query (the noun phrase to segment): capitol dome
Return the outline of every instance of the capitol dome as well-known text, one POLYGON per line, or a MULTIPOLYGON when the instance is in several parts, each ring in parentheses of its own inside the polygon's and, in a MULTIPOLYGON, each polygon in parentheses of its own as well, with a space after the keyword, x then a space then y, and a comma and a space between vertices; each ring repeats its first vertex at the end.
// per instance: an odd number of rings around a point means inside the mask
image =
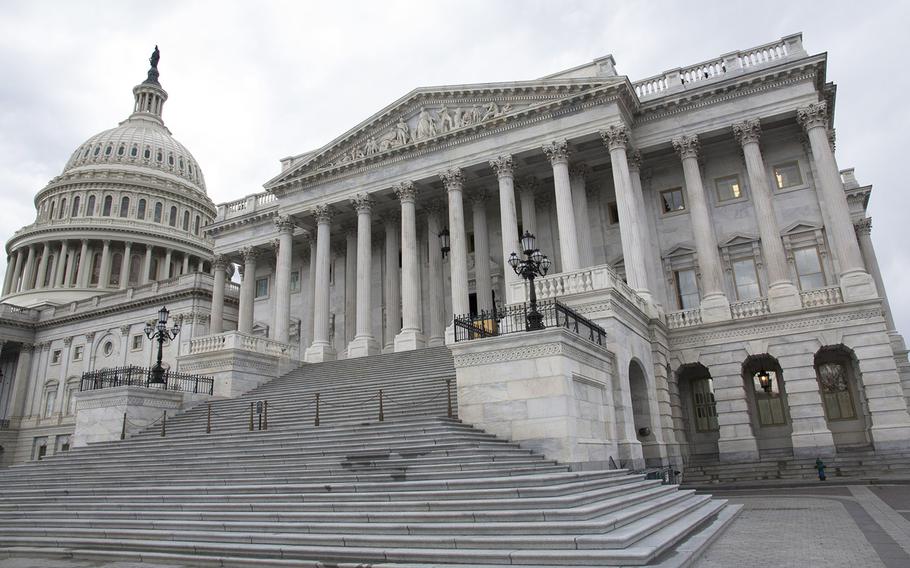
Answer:
POLYGON ((64 303, 114 291, 141 286, 195 272, 211 271, 212 242, 203 229, 215 218, 216 208, 206 193, 204 177, 195 157, 171 135, 161 115, 168 95, 158 81, 159 51, 155 48, 146 80, 133 88, 133 112, 116 127, 94 135, 76 149, 61 172, 35 196, 36 220, 16 232, 7 243, 9 268, 3 285, 3 301, 23 306, 64 303))

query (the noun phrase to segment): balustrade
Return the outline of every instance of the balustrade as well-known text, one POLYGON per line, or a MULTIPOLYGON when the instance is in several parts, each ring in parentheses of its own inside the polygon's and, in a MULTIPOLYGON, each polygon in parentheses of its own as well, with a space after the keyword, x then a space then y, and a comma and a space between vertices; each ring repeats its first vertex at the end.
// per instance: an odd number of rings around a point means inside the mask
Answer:
MULTIPOLYGON (((644 312, 647 308, 647 302, 625 283, 619 275, 608 265, 601 265, 578 270, 558 273, 534 279, 538 299, 542 300, 557 298, 569 295, 594 291, 613 289, 644 312)), ((515 298, 526 296, 526 283, 520 281, 512 284, 515 298)))
POLYGON ((280 357, 289 357, 293 359, 299 359, 299 348, 295 345, 280 342, 263 337, 246 334, 235 331, 230 331, 225 333, 193 338, 190 342, 190 354, 192 355, 208 353, 231 349, 236 349, 280 357))
POLYGON ((666 314, 667 326, 670 329, 675 329, 699 325, 702 323, 701 312, 699 307, 694 309, 677 311, 675 312, 670 312, 666 314))
POLYGON ((813 290, 804 291, 800 293, 802 304, 804 308, 811 308, 832 305, 843 304, 843 297, 841 289, 838 285, 833 287, 821 288, 813 290))
POLYGON ((741 319, 755 317, 770 314, 770 310, 767 298, 757 298, 753 299, 730 303, 732 319, 741 319))

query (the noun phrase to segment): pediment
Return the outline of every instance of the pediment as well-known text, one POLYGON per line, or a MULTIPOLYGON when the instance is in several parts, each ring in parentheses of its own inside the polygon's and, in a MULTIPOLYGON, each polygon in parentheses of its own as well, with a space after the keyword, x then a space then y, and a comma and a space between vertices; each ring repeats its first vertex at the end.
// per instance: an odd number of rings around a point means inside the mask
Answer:
POLYGON ((720 247, 729 247, 737 245, 748 244, 755 243, 758 239, 755 235, 751 235, 740 233, 734 233, 721 243, 720 247))
MULTIPOLYGON (((421 151, 515 121, 519 121, 576 101, 607 96, 621 86, 630 84, 625 77, 600 77, 584 79, 569 79, 420 88, 391 104, 320 149, 286 159, 291 164, 283 172, 265 184, 267 190, 277 188, 295 179, 315 173, 364 165, 410 151, 421 151)), ((627 105, 635 104, 631 91, 626 89, 627 105)))
POLYGON ((792 234, 818 230, 822 228, 820 225, 807 221, 797 221, 783 228, 780 234, 792 234))
POLYGON ((680 244, 666 251, 662 254, 662 258, 666 258, 694 254, 696 253, 694 245, 680 244))

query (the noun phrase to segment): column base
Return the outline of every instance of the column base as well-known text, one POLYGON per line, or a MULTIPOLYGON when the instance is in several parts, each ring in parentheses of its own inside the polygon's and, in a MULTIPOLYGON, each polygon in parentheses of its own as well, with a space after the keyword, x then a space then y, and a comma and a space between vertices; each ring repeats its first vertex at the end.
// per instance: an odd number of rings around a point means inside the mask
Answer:
POLYGON ((718 459, 722 462, 754 462, 759 460, 760 456, 757 443, 754 437, 746 438, 725 439, 718 440, 718 459))
POLYGON ((424 336, 417 330, 404 329, 395 337, 394 346, 395 353, 396 352, 415 350, 426 346, 426 342, 424 336))
POLYGON ((772 313, 777 313, 797 310, 802 308, 802 302, 799 294, 799 290, 789 281, 784 281, 771 284, 768 291, 768 298, 769 308, 772 313))
POLYGON ((305 357, 306 363, 316 363, 335 360, 337 359, 337 354, 330 344, 326 343, 315 343, 306 350, 305 357))
POLYGON ((700 303, 701 317, 703 323, 710 323, 714 322, 727 321, 732 319, 729 302, 725 295, 721 294, 715 294, 703 298, 700 303))
POLYGON ((378 354, 381 351, 378 343, 372 336, 365 336, 361 337, 356 337, 348 344, 347 353, 348 358, 354 358, 378 354))
POLYGON ((843 296, 845 302, 859 301, 878 298, 878 292, 873 279, 869 273, 861 270, 857 270, 840 274, 840 284, 843 296))
POLYGON ((428 338, 427 343, 427 347, 433 347, 442 346, 446 345, 445 338, 443 337, 437 336, 428 338))

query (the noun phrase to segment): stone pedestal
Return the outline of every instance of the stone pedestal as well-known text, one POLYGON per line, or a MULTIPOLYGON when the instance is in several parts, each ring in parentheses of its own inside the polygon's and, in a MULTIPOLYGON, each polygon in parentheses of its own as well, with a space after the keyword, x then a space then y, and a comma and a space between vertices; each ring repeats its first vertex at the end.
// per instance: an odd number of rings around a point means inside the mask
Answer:
POLYGON ((76 402, 75 429, 73 440, 73 447, 81 447, 90 443, 119 440, 124 426, 124 414, 126 414, 126 432, 127 436, 143 429, 162 418, 165 411, 169 417, 186 407, 185 401, 186 393, 131 386, 119 387, 74 393, 76 402))
POLYGON ((611 457, 619 463, 619 449, 615 433, 612 387, 613 354, 564 329, 559 328, 449 344, 454 357, 456 371, 459 417, 468 423, 577 468, 606 467, 611 457))

